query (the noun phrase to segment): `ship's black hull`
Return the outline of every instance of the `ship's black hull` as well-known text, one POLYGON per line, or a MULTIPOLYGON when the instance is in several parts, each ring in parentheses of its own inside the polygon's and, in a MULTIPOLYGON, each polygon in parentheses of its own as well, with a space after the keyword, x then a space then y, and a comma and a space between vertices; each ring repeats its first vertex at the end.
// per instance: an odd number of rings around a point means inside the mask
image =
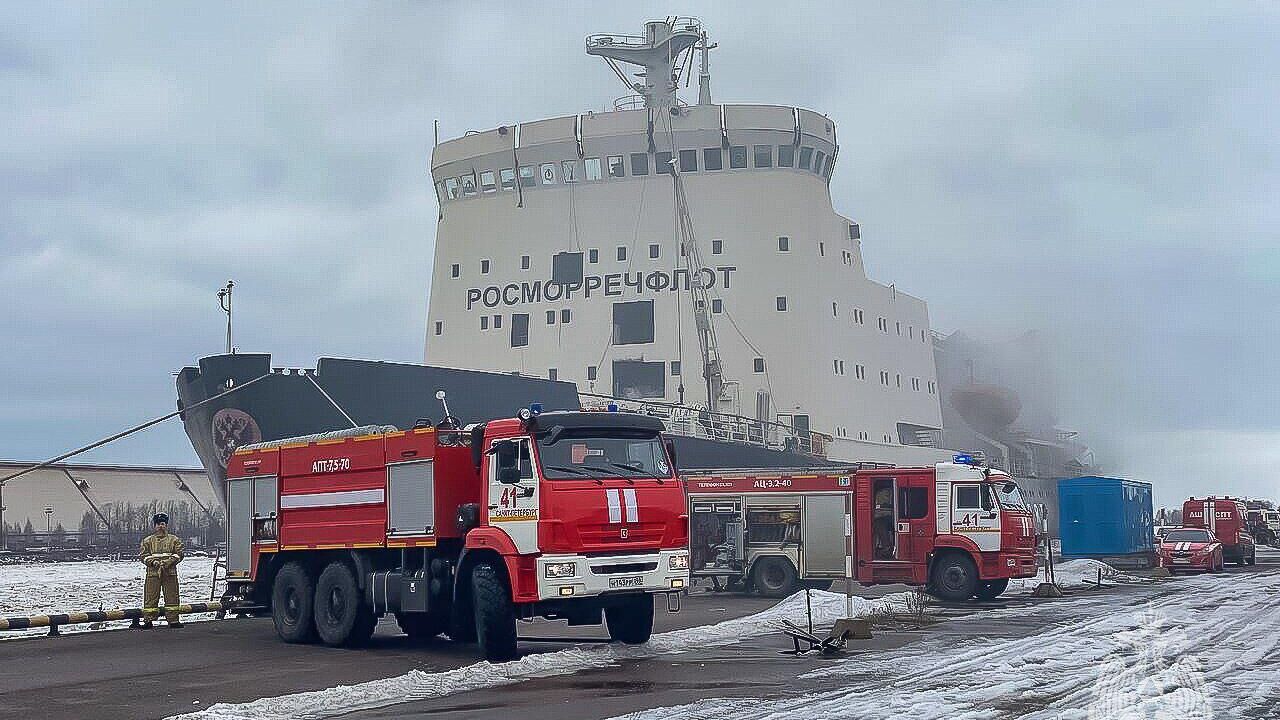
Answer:
MULTIPOLYGON (((438 420, 444 413, 436 392, 446 390, 450 411, 465 423, 513 415, 520 408, 539 401, 548 410, 581 408, 575 384, 499 373, 420 365, 321 357, 314 370, 272 369, 270 354, 227 354, 201 358, 197 366, 183 368, 176 379, 178 402, 185 430, 210 478, 217 496, 221 498, 227 458, 233 448, 244 444, 343 429, 355 425, 393 425, 400 428, 410 428, 420 419, 438 420), (204 405, 194 405, 234 388, 243 388, 204 405)), ((813 456, 741 443, 675 436, 678 464, 685 469, 739 467, 762 468, 810 466, 823 462, 813 456)))

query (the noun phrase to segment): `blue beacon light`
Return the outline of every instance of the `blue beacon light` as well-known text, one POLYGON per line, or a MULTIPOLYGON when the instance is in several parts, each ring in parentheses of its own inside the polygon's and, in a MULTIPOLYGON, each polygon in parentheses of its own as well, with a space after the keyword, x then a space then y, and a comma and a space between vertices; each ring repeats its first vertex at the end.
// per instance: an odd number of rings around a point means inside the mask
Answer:
POLYGON ((529 408, 531 415, 535 416, 540 415, 543 411, 543 407, 542 403, 538 402, 533 402, 529 408))
POLYGON ((955 454, 953 457, 953 463, 958 464, 970 465, 974 464, 974 459, 972 455, 968 454, 955 454))
POLYGON ((608 403, 607 408, 608 412, 613 412, 615 413, 619 411, 619 406, 615 403, 608 403))

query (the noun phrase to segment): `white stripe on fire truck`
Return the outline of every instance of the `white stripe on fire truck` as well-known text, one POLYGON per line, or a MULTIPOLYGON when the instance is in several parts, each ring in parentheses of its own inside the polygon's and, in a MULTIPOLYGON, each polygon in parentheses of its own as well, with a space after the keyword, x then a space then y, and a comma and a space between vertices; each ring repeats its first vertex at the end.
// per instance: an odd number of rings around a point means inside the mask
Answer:
POLYGON ((386 492, 381 488, 373 489, 289 495, 281 495, 280 500, 281 509, 300 508, 308 508, 355 505, 383 503, 386 492))
POLYGON ((638 505, 635 490, 631 488, 623 489, 623 503, 626 513, 626 522, 630 523, 634 523, 638 522, 638 505))
POLYGON ((620 492, 618 489, 606 489, 606 493, 610 523, 620 523, 622 515, 621 507, 620 492))

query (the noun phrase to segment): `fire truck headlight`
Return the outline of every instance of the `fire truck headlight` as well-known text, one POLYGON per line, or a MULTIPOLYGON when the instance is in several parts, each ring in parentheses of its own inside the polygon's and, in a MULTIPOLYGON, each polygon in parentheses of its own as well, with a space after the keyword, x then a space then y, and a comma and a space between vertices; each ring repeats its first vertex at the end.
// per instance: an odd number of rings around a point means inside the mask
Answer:
POLYGON ((689 556, 686 552, 669 556, 669 570, 688 570, 689 566, 689 556))
POLYGON ((576 576, 576 562, 561 562, 559 563, 549 563, 544 566, 544 576, 549 579, 567 578, 576 576))

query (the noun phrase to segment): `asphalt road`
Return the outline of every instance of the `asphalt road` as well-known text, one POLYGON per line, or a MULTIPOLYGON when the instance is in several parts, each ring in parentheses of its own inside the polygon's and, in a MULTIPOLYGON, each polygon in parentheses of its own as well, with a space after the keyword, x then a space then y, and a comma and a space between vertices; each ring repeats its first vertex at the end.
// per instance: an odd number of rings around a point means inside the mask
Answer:
MULTIPOLYGON (((370 647, 353 650, 283 644, 276 639, 269 619, 238 619, 189 625, 180 630, 114 631, 0 642, 0 717, 46 720, 65 718, 160 718, 201 709, 213 703, 234 703, 396 676, 412 670, 435 673, 476 663, 476 648, 442 642, 426 648, 412 647, 391 622, 382 623, 370 647)), ((902 671, 892 659, 916 646, 1015 641, 1038 636, 1048 627, 1090 622, 1112 611, 1123 612, 1162 596, 1186 594, 1179 582, 1079 591, 1062 600, 1002 599, 994 603, 938 608, 934 614, 943 621, 921 629, 903 623, 877 627, 872 640, 857 642, 843 658, 783 655, 791 643, 781 634, 754 635, 728 647, 691 649, 572 674, 529 679, 509 685, 348 713, 349 718, 492 718, 496 712, 519 715, 522 720, 606 718, 692 703, 723 703, 724 718, 753 703, 797 702, 830 686, 830 681, 800 678, 853 658, 869 662, 867 682, 902 671)), ((775 601, 737 595, 700 593, 686 599, 681 614, 657 613, 658 631, 706 625, 768 609, 775 601)), ((597 628, 567 628, 551 622, 521 627, 522 636, 565 637, 563 642, 526 642, 521 648, 529 654, 572 648, 580 640, 605 637, 597 628)), ((1231 569, 1229 573, 1280 577, 1280 555, 1266 554, 1257 568, 1231 569)))

